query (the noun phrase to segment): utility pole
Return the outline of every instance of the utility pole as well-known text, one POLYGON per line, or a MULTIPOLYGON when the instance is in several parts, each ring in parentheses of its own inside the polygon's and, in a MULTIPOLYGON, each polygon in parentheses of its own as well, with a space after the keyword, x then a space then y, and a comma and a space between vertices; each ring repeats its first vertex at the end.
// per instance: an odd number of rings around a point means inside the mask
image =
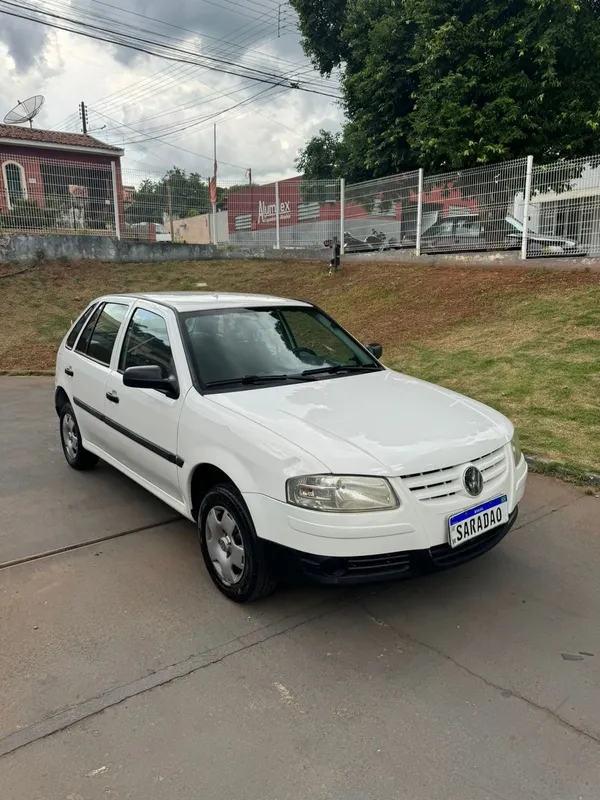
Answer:
POLYGON ((82 125, 82 129, 83 133, 87 135, 88 129, 88 123, 87 108, 84 101, 81 101, 79 109, 79 113, 82 125))
POLYGON ((173 218, 172 195, 172 190, 170 181, 170 177, 166 183, 167 198, 168 208, 168 213, 170 224, 171 242, 174 242, 174 225, 173 218))
POLYGON ((248 168, 248 175, 249 185, 251 188, 252 184, 252 168, 248 168))

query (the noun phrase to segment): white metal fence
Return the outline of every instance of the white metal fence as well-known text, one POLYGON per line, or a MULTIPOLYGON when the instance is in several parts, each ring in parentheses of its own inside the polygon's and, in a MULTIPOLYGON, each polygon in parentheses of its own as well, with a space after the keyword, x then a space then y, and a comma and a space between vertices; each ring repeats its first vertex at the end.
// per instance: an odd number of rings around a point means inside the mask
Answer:
POLYGON ((119 227, 119 175, 116 163, 108 157, 101 157, 81 159, 80 154, 68 153, 61 159, 22 155, 17 148, 14 152, 0 152, 0 229, 4 232, 38 232, 77 233, 88 232, 99 234, 115 235, 119 227))
POLYGON ((336 237, 345 253, 410 249, 419 253, 436 253, 513 250, 525 257, 552 255, 600 255, 600 155, 545 165, 534 164, 532 157, 441 174, 424 174, 422 169, 346 186, 345 180, 309 180, 300 176, 276 182, 247 184, 218 179, 215 197, 211 195, 209 177, 175 168, 162 173, 123 170, 115 157, 68 153, 63 159, 25 154, 17 148, 0 153, 0 232, 4 235, 18 232, 104 235, 153 241, 173 241, 297 249, 329 246, 336 237))

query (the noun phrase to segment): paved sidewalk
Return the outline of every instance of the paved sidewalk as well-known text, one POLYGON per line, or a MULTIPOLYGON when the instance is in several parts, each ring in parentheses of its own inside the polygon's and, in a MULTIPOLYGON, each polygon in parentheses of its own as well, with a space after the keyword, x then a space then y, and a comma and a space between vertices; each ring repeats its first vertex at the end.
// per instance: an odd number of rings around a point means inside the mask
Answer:
POLYGON ((193 526, 182 520, 83 549, 0 571, 0 673, 3 677, 0 718, 0 797, 18 800, 100 800, 108 797, 135 800, 220 800, 230 796, 247 800, 501 800, 597 800, 600 774, 600 500, 553 480, 532 476, 517 528, 489 556, 444 574, 403 583, 345 591, 313 589, 282 590, 256 605, 240 607, 226 601, 212 587, 201 565, 193 526))

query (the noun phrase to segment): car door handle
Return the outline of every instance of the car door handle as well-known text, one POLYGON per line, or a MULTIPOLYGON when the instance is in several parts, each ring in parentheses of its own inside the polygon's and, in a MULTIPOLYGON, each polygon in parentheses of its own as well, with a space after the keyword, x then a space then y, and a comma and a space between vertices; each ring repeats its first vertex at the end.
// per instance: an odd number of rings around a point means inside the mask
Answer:
POLYGON ((115 391, 111 391, 111 392, 106 393, 106 398, 111 402, 115 403, 119 403, 119 398, 116 392, 115 391))
POLYGON ((67 367, 64 371, 67 376, 72 377, 74 376, 74 372, 72 368, 71 367, 67 367))

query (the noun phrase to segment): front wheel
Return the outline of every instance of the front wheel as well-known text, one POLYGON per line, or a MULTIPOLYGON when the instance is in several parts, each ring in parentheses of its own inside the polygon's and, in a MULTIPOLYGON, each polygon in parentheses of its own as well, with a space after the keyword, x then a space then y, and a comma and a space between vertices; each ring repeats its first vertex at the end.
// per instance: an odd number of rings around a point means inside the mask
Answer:
POLYGON ((241 603, 253 601, 270 593, 275 587, 275 582, 271 579, 261 543, 256 534, 251 517, 241 497, 233 485, 228 483, 216 486, 208 492, 201 504, 198 519, 199 536, 203 558, 211 578, 219 590, 231 600, 241 603))
POLYGON ((59 415, 60 425, 60 434, 63 451, 68 464, 74 469, 79 470, 89 470, 95 467, 99 460, 97 456, 84 448, 82 442, 80 432, 71 403, 66 402, 60 409, 59 415))

